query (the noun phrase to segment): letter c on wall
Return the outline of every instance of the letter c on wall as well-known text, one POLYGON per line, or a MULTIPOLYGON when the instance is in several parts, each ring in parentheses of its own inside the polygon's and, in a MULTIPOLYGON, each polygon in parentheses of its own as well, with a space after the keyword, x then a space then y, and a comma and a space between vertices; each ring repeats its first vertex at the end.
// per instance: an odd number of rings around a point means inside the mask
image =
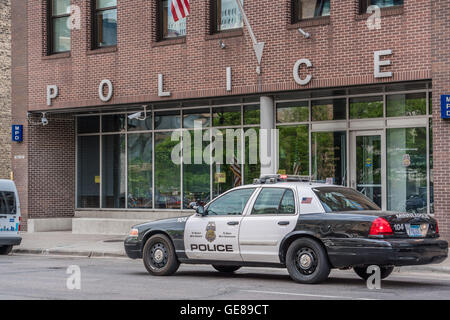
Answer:
POLYGON ((307 59, 299 59, 295 64, 293 70, 293 74, 295 82, 303 86, 308 84, 312 79, 312 75, 308 75, 305 79, 301 79, 299 75, 299 70, 301 65, 304 64, 309 68, 312 67, 312 63, 307 59))
POLYGON ((104 80, 102 80, 99 86, 99 90, 98 91, 100 100, 104 102, 107 102, 111 100, 113 93, 113 86, 111 81, 106 79, 104 80), (108 87, 107 95, 105 96, 103 93, 103 89, 106 84, 108 87))

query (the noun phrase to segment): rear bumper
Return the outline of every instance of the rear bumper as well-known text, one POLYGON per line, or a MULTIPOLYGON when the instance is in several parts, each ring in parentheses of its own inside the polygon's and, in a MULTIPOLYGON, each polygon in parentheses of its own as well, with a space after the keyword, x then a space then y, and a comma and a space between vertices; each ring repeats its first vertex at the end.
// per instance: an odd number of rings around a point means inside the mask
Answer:
POLYGON ((132 259, 138 259, 142 258, 141 243, 137 238, 131 237, 127 237, 124 242, 124 245, 125 251, 128 257, 132 259))
POLYGON ((431 239, 372 240, 360 240, 350 241, 347 239, 344 245, 340 245, 338 240, 331 246, 327 247, 329 258, 333 267, 338 268, 366 265, 379 265, 402 266, 433 264, 442 263, 448 256, 448 242, 443 240, 431 239), (353 245, 349 244, 353 241, 353 245))
POLYGON ((12 246, 20 245, 22 240, 23 239, 19 236, 4 236, 0 235, 0 246, 9 245, 14 245, 12 246))

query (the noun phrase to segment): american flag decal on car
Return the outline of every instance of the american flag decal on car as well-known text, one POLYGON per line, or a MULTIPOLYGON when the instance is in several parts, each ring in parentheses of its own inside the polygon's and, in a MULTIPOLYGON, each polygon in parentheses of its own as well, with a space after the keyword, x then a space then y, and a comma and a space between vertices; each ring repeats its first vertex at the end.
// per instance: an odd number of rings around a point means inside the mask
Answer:
POLYGON ((311 204, 312 202, 312 198, 310 197, 304 197, 303 199, 302 197, 302 202, 300 203, 305 204, 311 204))

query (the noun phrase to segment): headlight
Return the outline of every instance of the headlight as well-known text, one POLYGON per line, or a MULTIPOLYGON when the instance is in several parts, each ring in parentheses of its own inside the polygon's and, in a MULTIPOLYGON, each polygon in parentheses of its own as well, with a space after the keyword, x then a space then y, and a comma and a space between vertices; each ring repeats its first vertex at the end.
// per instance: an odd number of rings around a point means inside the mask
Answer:
POLYGON ((138 237, 139 233, 139 230, 137 229, 131 229, 130 233, 129 234, 130 237, 138 237))

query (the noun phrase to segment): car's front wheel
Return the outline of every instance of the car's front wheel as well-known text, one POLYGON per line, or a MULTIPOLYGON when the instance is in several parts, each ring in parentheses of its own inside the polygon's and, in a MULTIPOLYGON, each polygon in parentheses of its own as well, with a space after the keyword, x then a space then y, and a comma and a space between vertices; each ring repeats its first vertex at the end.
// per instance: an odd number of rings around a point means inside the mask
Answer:
POLYGON ((330 271, 330 266, 325 249, 315 240, 308 238, 302 238, 294 241, 288 248, 286 256, 286 265, 291 278, 298 283, 307 284, 314 284, 322 282, 328 278, 330 271))
POLYGON ((213 268, 222 273, 232 273, 240 269, 242 267, 238 266, 229 266, 217 265, 213 265, 212 264, 213 268))
POLYGON ((9 255, 7 254, 11 253, 13 246, 11 245, 7 245, 9 246, 0 246, 0 255, 9 255))
POLYGON ((143 261, 146 268, 149 273, 156 276, 168 276, 174 274, 178 269, 180 264, 176 256, 174 247, 172 243, 168 237, 164 235, 160 234, 156 234, 151 237, 146 243, 143 250, 143 261))
MULTIPOLYGON (((353 268, 355 272, 358 276, 364 280, 366 280, 373 274, 371 273, 367 273, 368 266, 364 266, 366 267, 355 267, 353 268)), ((394 269, 394 267, 392 267, 380 266, 380 278, 383 279, 387 278, 393 271, 394 269)))

